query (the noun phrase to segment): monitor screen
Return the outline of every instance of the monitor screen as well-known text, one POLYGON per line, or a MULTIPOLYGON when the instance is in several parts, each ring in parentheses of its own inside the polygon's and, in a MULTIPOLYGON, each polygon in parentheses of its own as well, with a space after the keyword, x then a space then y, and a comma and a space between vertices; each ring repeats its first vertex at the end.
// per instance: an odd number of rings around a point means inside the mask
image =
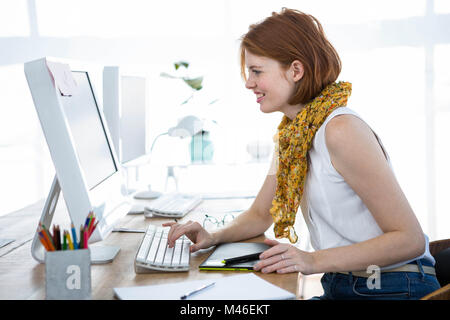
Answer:
POLYGON ((72 96, 61 96, 61 100, 64 106, 64 111, 68 120, 69 125, 81 167, 84 173, 89 190, 92 189, 117 171, 116 166, 100 115, 98 107, 87 72, 81 72, 73 71, 72 73, 77 85, 77 86, 72 96))

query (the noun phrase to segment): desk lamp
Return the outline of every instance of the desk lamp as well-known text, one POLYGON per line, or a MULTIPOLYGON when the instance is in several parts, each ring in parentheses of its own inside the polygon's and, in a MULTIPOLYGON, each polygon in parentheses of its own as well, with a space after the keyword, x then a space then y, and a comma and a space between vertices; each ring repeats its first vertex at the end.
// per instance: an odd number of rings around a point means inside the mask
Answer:
MULTIPOLYGON (((167 135, 173 137, 178 137, 181 139, 188 137, 191 137, 198 133, 202 130, 204 125, 203 121, 196 117, 197 116, 189 115, 182 118, 175 127, 170 128, 167 132, 158 135, 154 140, 150 149, 150 156, 154 146, 158 138, 164 135, 167 135)), ((152 191, 149 184, 149 190, 140 191, 134 195, 134 198, 143 200, 150 199, 158 198, 161 194, 160 192, 152 191)), ((170 167, 168 173, 173 176, 173 168, 170 172, 170 167)))

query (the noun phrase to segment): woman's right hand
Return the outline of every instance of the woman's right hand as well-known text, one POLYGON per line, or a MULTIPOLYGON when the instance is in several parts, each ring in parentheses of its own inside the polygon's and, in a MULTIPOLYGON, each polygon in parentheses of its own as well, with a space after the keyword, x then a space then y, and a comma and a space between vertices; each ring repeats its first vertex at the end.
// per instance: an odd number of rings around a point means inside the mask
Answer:
POLYGON ((168 247, 170 248, 174 247, 176 240, 182 236, 182 235, 186 235, 193 243, 190 247, 190 251, 193 252, 203 249, 208 248, 214 245, 214 239, 212 235, 207 231, 197 222, 191 221, 186 222, 188 223, 182 224, 175 222, 169 222, 162 225, 164 227, 171 226, 168 235, 168 247))

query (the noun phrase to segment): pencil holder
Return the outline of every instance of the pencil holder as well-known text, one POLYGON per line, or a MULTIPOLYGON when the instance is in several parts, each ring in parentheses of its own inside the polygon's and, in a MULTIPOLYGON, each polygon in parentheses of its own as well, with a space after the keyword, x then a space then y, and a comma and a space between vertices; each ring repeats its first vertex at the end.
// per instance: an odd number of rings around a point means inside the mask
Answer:
POLYGON ((46 282, 46 299, 55 300, 82 300, 91 299, 91 262, 89 249, 80 249, 78 250, 52 251, 46 251, 45 256, 46 282))

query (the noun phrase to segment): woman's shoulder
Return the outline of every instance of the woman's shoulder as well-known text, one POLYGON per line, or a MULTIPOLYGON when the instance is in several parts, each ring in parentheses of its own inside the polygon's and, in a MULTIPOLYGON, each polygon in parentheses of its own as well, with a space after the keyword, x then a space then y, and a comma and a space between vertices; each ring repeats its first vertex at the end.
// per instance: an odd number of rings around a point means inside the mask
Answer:
POLYGON ((333 133, 340 132, 343 130, 347 130, 356 129, 361 126, 369 128, 367 124, 357 115, 353 113, 342 113, 340 114, 335 114, 326 124, 326 131, 332 131, 333 133))
POLYGON ((354 112, 342 112, 333 116, 326 124, 325 133, 326 144, 330 150, 346 150, 342 147, 355 143, 362 142, 368 139, 372 139, 373 135, 371 128, 354 112))

